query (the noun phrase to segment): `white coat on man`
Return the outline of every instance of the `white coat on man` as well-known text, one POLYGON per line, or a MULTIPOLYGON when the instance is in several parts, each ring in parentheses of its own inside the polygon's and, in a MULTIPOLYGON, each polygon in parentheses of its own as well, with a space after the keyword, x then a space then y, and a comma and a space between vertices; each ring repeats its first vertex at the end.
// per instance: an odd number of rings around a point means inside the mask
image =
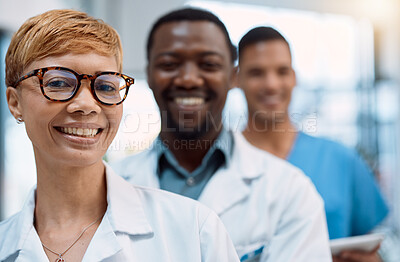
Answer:
MULTIPOLYGON (((223 222, 235 246, 241 261, 308 262, 319 262, 332 261, 323 202, 309 178, 305 176, 302 171, 288 163, 266 152, 256 148, 247 142, 241 133, 234 133, 234 147, 230 164, 219 169, 211 178, 205 187, 198 200, 215 211, 223 222)), ((157 174, 158 162, 157 146, 153 146, 147 150, 136 155, 130 156, 112 165, 115 170, 132 184, 160 188, 159 178, 157 174)))

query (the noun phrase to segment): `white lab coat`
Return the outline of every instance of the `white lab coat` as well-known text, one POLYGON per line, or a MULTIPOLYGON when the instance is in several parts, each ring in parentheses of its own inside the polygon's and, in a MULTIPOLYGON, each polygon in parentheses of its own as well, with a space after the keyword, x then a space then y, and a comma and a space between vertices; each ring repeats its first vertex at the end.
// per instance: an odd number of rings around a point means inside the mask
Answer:
MULTIPOLYGON (((237 255, 224 227, 214 212, 190 199, 167 192, 149 188, 134 187, 115 174, 108 166, 106 171, 107 183, 107 197, 108 205, 107 210, 98 228, 89 245, 82 261, 87 262, 105 261, 110 262, 149 261, 153 262, 168 261, 172 262, 203 261, 213 262, 218 261, 238 261, 237 255)), ((35 205, 35 191, 33 190, 23 210, 7 220, 0 223, 0 261, 37 262, 48 261, 37 233, 33 225, 33 213, 35 205)))
MULTIPOLYGON (((229 166, 220 168, 212 177, 201 194, 198 200, 212 209, 218 214, 227 229, 239 255, 242 261, 305 262, 319 262, 332 261, 331 257, 323 202, 311 181, 301 171, 290 164, 266 152, 256 148, 247 142, 241 133, 235 133, 233 154, 229 166)), ((159 188, 159 180, 156 173, 157 167, 157 157, 156 146, 146 151, 129 157, 113 165, 117 172, 130 182, 134 184, 159 188)))

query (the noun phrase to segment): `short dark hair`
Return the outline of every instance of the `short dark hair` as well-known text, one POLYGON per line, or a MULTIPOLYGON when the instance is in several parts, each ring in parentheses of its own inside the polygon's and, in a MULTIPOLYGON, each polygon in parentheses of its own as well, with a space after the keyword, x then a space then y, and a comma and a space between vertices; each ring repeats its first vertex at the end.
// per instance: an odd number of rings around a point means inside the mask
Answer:
POLYGON ((154 35, 156 31, 161 25, 172 22, 189 21, 208 21, 213 23, 219 27, 225 36, 227 44, 229 49, 232 62, 233 64, 237 58, 237 50, 235 46, 231 41, 229 34, 225 26, 221 20, 217 16, 210 12, 206 10, 194 8, 184 8, 169 12, 158 19, 153 25, 148 36, 146 47, 148 61, 150 57, 150 49, 152 48, 154 39, 154 35))
POLYGON ((271 27, 267 27, 261 26, 260 27, 256 27, 247 32, 241 39, 239 42, 238 49, 239 57, 240 57, 244 50, 244 49, 250 45, 260 42, 276 40, 284 41, 288 46, 290 53, 290 46, 288 42, 282 34, 280 33, 275 29, 271 27))

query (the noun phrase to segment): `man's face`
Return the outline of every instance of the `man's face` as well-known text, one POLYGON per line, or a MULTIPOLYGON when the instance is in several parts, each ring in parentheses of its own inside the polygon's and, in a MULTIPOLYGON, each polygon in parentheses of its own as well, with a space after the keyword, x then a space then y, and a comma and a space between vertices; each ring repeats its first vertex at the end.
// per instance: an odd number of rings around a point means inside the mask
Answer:
POLYGON ((222 117, 222 112, 228 91, 232 85, 234 71, 226 38, 220 28, 210 21, 182 21, 180 22, 172 22, 159 26, 154 35, 153 45, 150 51, 147 71, 148 83, 154 94, 160 110, 162 121, 162 132, 172 132, 178 138, 195 139, 219 133, 222 117))
POLYGON ((296 84, 296 80, 295 73, 291 65, 291 54, 288 46, 283 40, 271 40, 256 43, 245 47, 239 59, 239 68, 238 80, 239 86, 243 89, 247 99, 249 114, 253 121, 266 123, 266 124, 288 118, 288 109, 291 99, 292 90, 296 84))

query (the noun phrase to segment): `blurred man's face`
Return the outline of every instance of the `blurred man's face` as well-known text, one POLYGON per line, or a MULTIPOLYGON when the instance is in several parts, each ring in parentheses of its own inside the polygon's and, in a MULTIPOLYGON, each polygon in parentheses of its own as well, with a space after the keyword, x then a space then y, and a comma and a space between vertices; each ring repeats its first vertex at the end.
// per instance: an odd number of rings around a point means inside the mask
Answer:
POLYGON ((272 40, 255 43, 244 48, 239 59, 239 69, 238 80, 239 86, 243 89, 247 99, 249 114, 253 121, 266 123, 274 122, 288 117, 288 109, 291 99, 291 95, 296 83, 295 71, 292 68, 290 51, 288 45, 283 40, 272 40))
POLYGON ((153 45, 150 51, 147 73, 149 86, 153 91, 160 110, 162 121, 162 132, 173 132, 177 138, 192 139, 200 138, 213 133, 218 134, 222 118, 222 112, 228 91, 231 87, 234 74, 233 65, 226 39, 221 29, 212 22, 204 21, 182 21, 167 23, 159 27, 154 35, 153 45))

